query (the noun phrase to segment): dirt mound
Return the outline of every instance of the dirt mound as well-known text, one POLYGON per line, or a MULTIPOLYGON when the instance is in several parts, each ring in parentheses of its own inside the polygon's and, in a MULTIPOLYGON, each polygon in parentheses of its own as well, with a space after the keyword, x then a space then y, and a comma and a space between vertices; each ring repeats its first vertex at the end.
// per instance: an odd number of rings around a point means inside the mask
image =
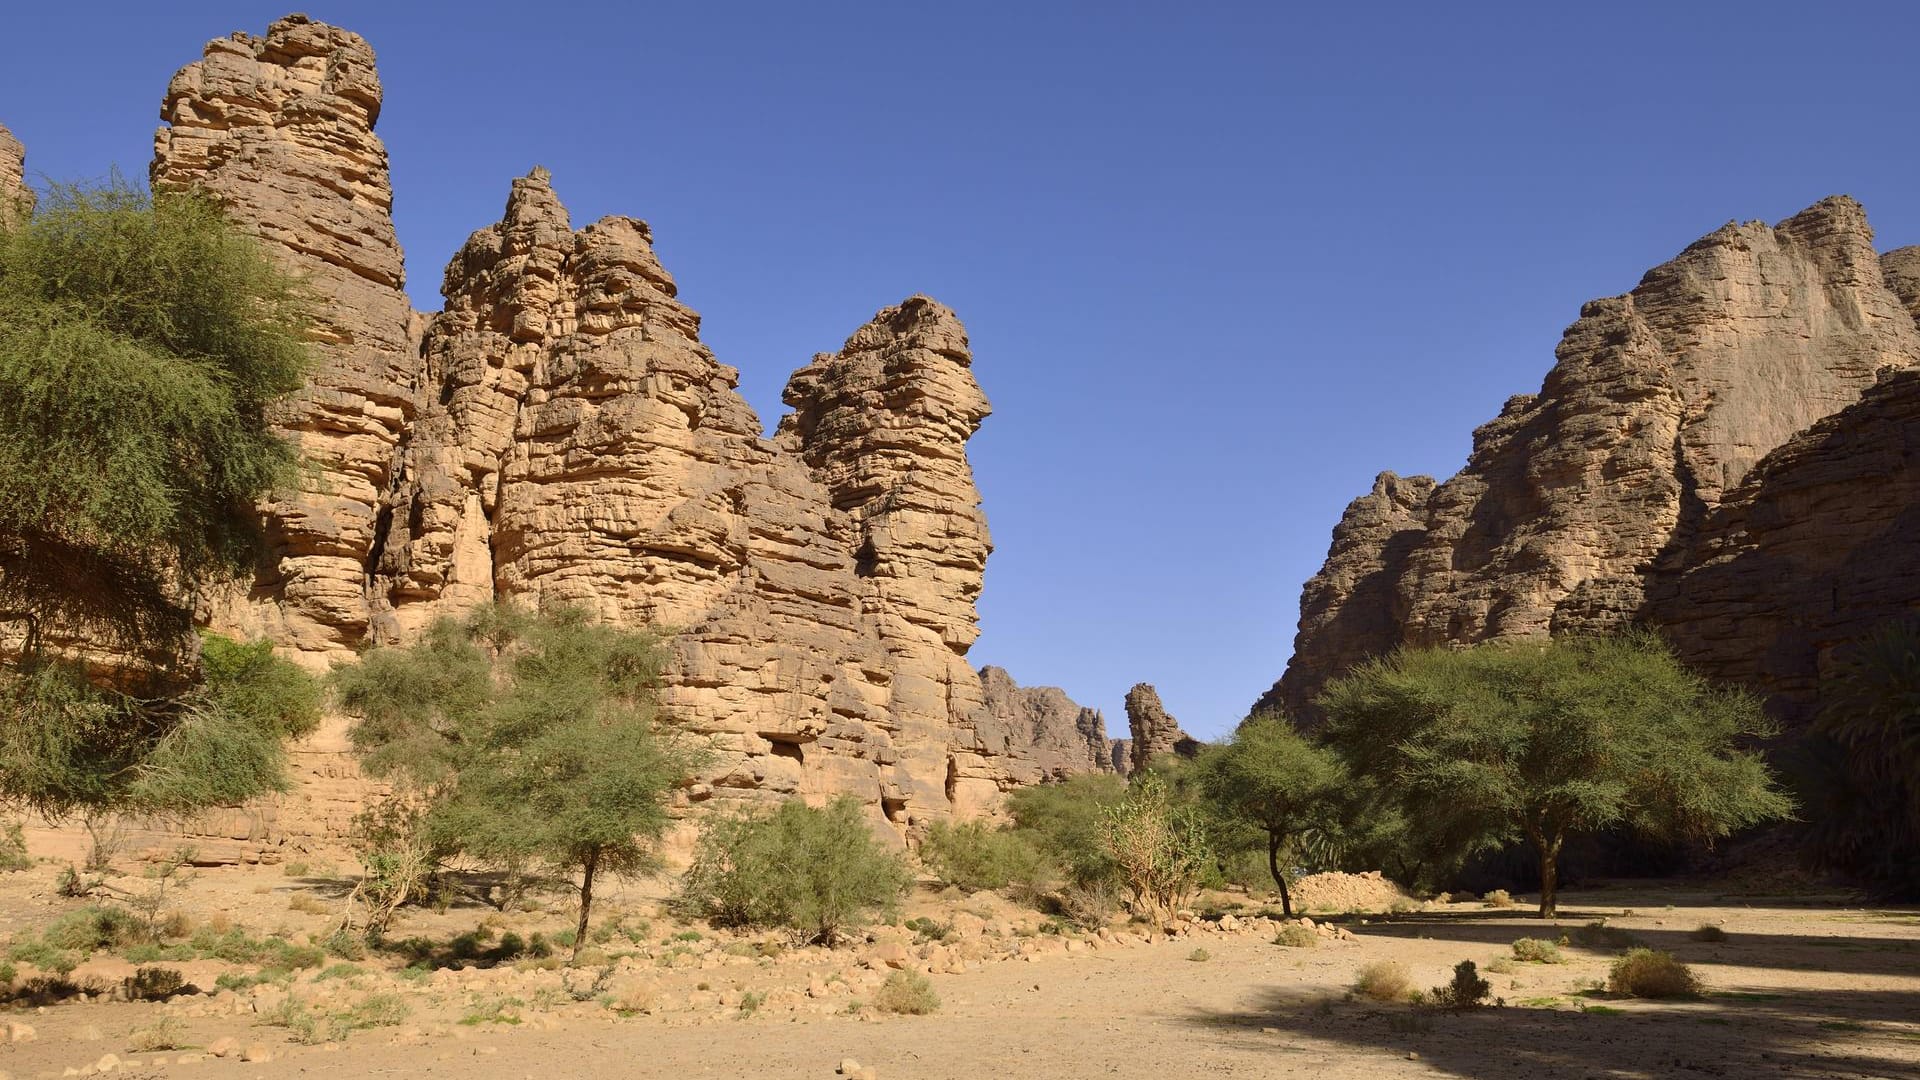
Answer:
POLYGON ((1397 904, 1404 905, 1412 902, 1400 888, 1376 870, 1363 873, 1326 872, 1309 875, 1291 883, 1290 888, 1295 904, 1303 910, 1334 912, 1359 911, 1386 911, 1397 904))

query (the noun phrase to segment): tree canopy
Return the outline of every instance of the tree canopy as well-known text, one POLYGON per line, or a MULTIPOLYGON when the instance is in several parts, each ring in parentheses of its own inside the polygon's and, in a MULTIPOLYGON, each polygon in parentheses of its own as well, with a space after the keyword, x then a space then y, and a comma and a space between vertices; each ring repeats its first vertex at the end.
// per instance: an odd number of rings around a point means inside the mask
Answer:
POLYGON ((1908 619, 1885 624, 1838 655, 1833 669, 1821 682, 1823 706, 1803 746, 1807 767, 1802 786, 1809 805, 1807 843, 1814 862, 1861 876, 1900 898, 1920 896, 1920 621, 1908 619))
POLYGON ((1374 776, 1400 801, 1411 826, 1455 853, 1488 850, 1525 840, 1541 859, 1543 917, 1555 912, 1558 859, 1564 839, 1573 834, 1625 829, 1657 840, 1710 840, 1761 822, 1788 816, 1793 807, 1757 754, 1740 748, 1740 739, 1771 730, 1756 702, 1744 693, 1714 688, 1682 666, 1656 637, 1635 633, 1621 637, 1499 642, 1469 648, 1408 650, 1371 662, 1329 686, 1318 701, 1328 718, 1325 734, 1358 773, 1374 776))
POLYGON ((1340 830, 1340 817, 1350 779, 1337 754, 1299 734, 1283 716, 1262 713, 1246 720, 1226 743, 1207 747, 1196 761, 1200 788, 1221 814, 1253 824, 1265 835, 1268 870, 1281 893, 1283 913, 1292 918, 1291 896, 1280 858, 1300 854, 1296 847, 1312 833, 1329 839, 1340 830))

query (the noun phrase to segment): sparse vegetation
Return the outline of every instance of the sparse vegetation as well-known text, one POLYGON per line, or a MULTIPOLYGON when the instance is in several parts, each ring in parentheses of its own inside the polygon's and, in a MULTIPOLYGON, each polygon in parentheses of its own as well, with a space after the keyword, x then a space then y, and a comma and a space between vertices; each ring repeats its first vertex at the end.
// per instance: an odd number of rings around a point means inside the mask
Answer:
POLYGON ((1319 934, 1307 926, 1297 923, 1287 923, 1279 928, 1272 943, 1283 947, 1302 948, 1313 947, 1319 945, 1319 934))
POLYGON ((1560 964, 1566 962, 1566 957, 1555 942, 1536 938, 1521 938, 1514 941, 1511 946, 1513 957, 1523 962, 1549 964, 1560 964))
POLYGON ((1191 962, 1206 962, 1212 959, 1211 953, 1204 948, 1196 948, 1187 955, 1186 959, 1191 962))
POLYGON ((1507 908, 1515 906, 1515 901, 1507 889, 1494 889, 1484 894, 1482 903, 1491 908, 1507 908))
POLYGON ((1353 994, 1366 999, 1379 1002, 1403 1001, 1410 998, 1414 991, 1412 980, 1404 967, 1394 961, 1374 961, 1360 969, 1352 986, 1353 994))
POLYGON ((1695 997, 1701 993, 1701 983, 1688 966, 1678 961, 1669 953, 1643 948, 1634 948, 1615 961, 1609 973, 1606 989, 1615 994, 1640 998, 1663 999, 1695 997))
POLYGON ((873 1006, 883 1012, 908 1015, 928 1015, 938 1010, 941 1000, 926 975, 906 970, 898 970, 890 973, 874 995, 873 1006))
POLYGON ((679 899, 680 907, 718 925, 786 929, 804 943, 830 944, 878 915, 891 915, 913 878, 903 859, 881 847, 872 834, 860 804, 848 796, 817 809, 796 800, 784 803, 770 813, 715 817, 704 826, 679 899))
POLYGON ((1192 808, 1173 804, 1166 782, 1152 771, 1146 771, 1129 788, 1125 797, 1116 805, 1102 808, 1100 838, 1130 895, 1131 910, 1162 926, 1190 901, 1207 870, 1212 856, 1206 830, 1199 814, 1192 808))
POLYGON ((1463 960, 1456 964, 1450 983, 1429 991, 1429 999, 1436 1007, 1460 1010, 1475 1008, 1484 1005, 1491 994, 1491 985, 1479 975, 1475 961, 1463 960))
POLYGON ((1693 940, 1711 943, 1725 943, 1730 936, 1719 925, 1704 923, 1692 931, 1689 935, 1693 940))
POLYGON ((128 1035, 127 1050, 140 1053, 177 1050, 186 1047, 186 1033, 184 1021, 170 1014, 162 1014, 151 1024, 135 1030, 128 1035))
POLYGON ((935 822, 920 847, 920 856, 930 871, 942 881, 970 892, 984 890, 1010 890, 1013 895, 1024 898, 1038 895, 1056 874, 1031 833, 1002 828, 978 820, 959 823, 935 822))

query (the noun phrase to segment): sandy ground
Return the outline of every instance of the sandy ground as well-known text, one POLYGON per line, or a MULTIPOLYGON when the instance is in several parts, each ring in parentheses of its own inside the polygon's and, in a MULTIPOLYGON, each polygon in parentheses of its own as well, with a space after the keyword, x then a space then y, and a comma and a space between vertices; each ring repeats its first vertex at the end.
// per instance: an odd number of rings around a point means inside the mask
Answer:
MULTIPOLYGON (((1121 933, 1106 939, 1033 933, 1040 917, 993 897, 918 896, 910 911, 962 927, 946 946, 963 971, 931 975, 943 1006, 920 1018, 848 1009, 886 969, 873 950, 797 950, 772 959, 724 953, 712 934, 673 953, 679 925, 656 917, 641 954, 622 962, 664 1002, 654 1013, 627 1016, 550 992, 564 972, 445 972, 410 984, 373 968, 364 978, 294 986, 322 1003, 397 988, 411 1002, 409 1020, 321 1045, 299 1045, 255 1012, 272 1003, 232 992, 155 1004, 103 1000, 0 1011, 0 1021, 30 1024, 32 1040, 0 1045, 0 1069, 15 1078, 84 1074, 113 1054, 112 1075, 205 1078, 280 1076, 595 1077, 829 1077, 850 1057, 884 1078, 1290 1076, 1547 1078, 1708 1076, 1920 1078, 1920 913, 1624 885, 1569 895, 1554 929, 1518 910, 1465 902, 1336 920, 1353 934, 1301 949, 1273 945, 1270 930, 1197 928, 1173 939, 1121 933), (1404 964, 1419 987, 1441 984, 1461 958, 1488 966, 1519 936, 1554 937, 1600 918, 1649 946, 1673 951, 1705 980, 1707 996, 1674 1004, 1621 1000, 1596 993, 1615 951, 1570 947, 1565 965, 1521 964, 1488 976, 1504 1005, 1463 1012, 1352 1000, 1346 991, 1359 967, 1380 959, 1404 964), (182 1046, 162 1053, 131 1053, 128 1038, 165 1014, 177 1018, 182 1046), (512 1024, 471 1019, 502 1000, 521 1001, 512 1024), (1691 932, 1705 922, 1725 929, 1726 942, 1697 941, 1691 932), (766 1005, 745 1016, 737 1004, 746 991, 768 994, 766 1005), (225 1059, 206 1055, 223 1038, 238 1045, 225 1059), (245 1045, 270 1058, 262 1063, 238 1060, 245 1045)), ((208 871, 188 887, 190 911, 222 910, 237 923, 304 935, 329 917, 295 896, 330 896, 331 879, 254 868, 208 871)), ((20 935, 70 905, 28 881, 37 871, 0 878, 0 934, 20 935)), ((486 907, 414 914, 398 932, 443 937, 493 916, 486 907)), ((653 910, 639 886, 609 900, 608 912, 653 910)), ((523 917, 527 927, 564 925, 563 903, 523 917)), ((217 964, 178 964, 209 983, 217 964)), ((81 971, 111 975, 119 961, 100 960, 81 971)))

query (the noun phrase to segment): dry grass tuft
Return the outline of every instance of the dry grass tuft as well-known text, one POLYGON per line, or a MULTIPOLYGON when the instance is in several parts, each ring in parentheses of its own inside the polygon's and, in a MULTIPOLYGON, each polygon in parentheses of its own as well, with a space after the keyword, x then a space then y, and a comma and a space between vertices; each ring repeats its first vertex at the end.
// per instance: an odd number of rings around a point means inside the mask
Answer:
POLYGON ((1405 1000, 1415 991, 1410 976, 1404 967, 1394 961, 1376 961, 1361 969, 1351 988, 1356 995, 1374 1001, 1385 1002, 1405 1000))
POLYGON ((1687 965, 1678 961, 1670 953, 1642 948, 1634 948, 1618 959, 1612 967, 1607 984, 1609 992, 1627 996, 1652 999, 1672 999, 1698 996, 1701 990, 1701 982, 1687 965))
POLYGON ((1504 889, 1495 889, 1484 894, 1483 901, 1488 907, 1501 908, 1515 907, 1515 901, 1508 891, 1504 889))
POLYGON ((940 1007, 940 999, 926 976, 913 971, 899 970, 891 973, 875 993, 873 1005, 883 1012, 910 1015, 926 1015, 934 1012, 940 1007))
POLYGON ((1722 943, 1727 941, 1729 936, 1720 926, 1712 924, 1703 924, 1690 933, 1693 940, 1714 943, 1722 943))

